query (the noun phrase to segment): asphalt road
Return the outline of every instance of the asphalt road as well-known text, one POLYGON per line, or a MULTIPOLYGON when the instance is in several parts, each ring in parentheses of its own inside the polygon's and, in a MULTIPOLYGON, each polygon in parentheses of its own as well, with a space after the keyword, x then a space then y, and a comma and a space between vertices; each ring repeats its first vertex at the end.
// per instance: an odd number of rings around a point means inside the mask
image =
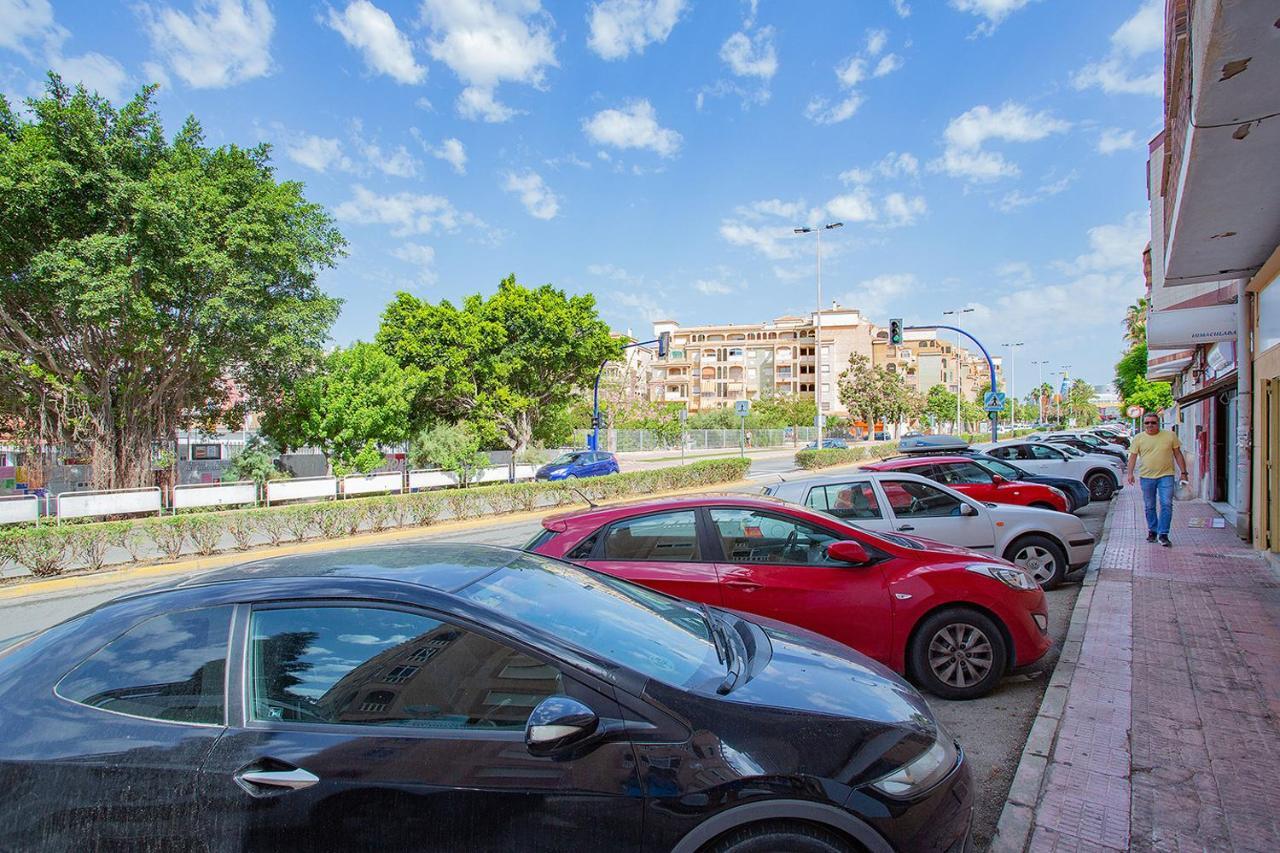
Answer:
MULTIPOLYGON (((1007 678, 997 691, 980 700, 961 702, 926 697, 942 723, 959 738, 972 766, 977 791, 974 833, 978 849, 984 849, 991 838, 1026 739, 1057 656, 1057 649, 1065 636, 1079 588, 1078 582, 1071 582, 1049 593, 1050 631, 1056 644, 1037 671, 1007 678)), ((9 638, 40 630, 116 596, 142 589, 157 582, 154 578, 64 594, 0 601, 0 637, 9 638)), ((521 546, 541 527, 537 521, 507 522, 455 532, 425 533, 422 537, 404 541, 468 541, 509 546, 521 546)), ((1094 503, 1080 515, 1093 535, 1100 536, 1108 505, 1094 503)), ((776 464, 790 460, 759 460, 751 469, 752 480, 761 481, 789 470, 776 464)), ((742 491, 756 491, 758 482, 738 487, 742 491)))

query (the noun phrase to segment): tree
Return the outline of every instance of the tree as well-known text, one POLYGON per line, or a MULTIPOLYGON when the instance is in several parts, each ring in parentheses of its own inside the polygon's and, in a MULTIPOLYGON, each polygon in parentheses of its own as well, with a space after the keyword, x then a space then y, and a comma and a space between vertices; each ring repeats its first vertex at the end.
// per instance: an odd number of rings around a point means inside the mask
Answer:
POLYGON ((229 482, 251 480, 261 487, 266 481, 287 478, 288 474, 276 466, 277 451, 262 435, 252 435, 248 440, 242 451, 231 460, 223 476, 224 481, 229 482))
POLYGON ((88 448, 96 488, 140 486, 149 482, 152 441, 171 438, 179 427, 220 422, 237 427, 245 414, 278 394, 313 364, 340 304, 316 288, 316 272, 333 265, 345 243, 322 208, 304 200, 300 183, 275 181, 268 146, 208 148, 193 116, 169 143, 151 101, 156 87, 146 87, 121 109, 79 87, 72 91, 51 73, 45 97, 28 100, 31 119, 16 117, 0 96, 0 311, 0 410, 31 427, 40 442, 88 448))
POLYGON ((1144 296, 1137 299, 1132 305, 1127 308, 1124 320, 1125 330, 1125 338, 1132 347, 1141 344, 1145 349, 1147 316, 1150 308, 1150 300, 1144 296))
POLYGON ((767 393, 753 403, 752 412, 748 422, 751 427, 762 429, 793 428, 793 443, 798 443, 798 427, 814 424, 817 416, 817 407, 814 398, 790 393, 767 393))
POLYGON ((1115 367, 1115 377, 1114 384, 1121 397, 1127 401, 1129 396, 1134 391, 1136 379, 1145 377, 1148 359, 1146 343, 1134 344, 1117 363, 1115 367))
POLYGON ((277 394, 312 363, 339 306, 314 286, 317 269, 330 266, 344 243, 321 208, 304 202, 298 183, 276 183, 269 162, 269 147, 206 149, 198 123, 190 117, 171 144, 166 142, 147 87, 121 110, 79 88, 72 92, 51 74, 47 97, 30 101, 32 121, 16 120, 2 100, 0 131, 0 265, 0 403, 38 426, 43 441, 89 447, 97 487, 143 485, 149 478, 151 443, 192 422, 237 424, 245 412, 277 394))
POLYGON ((375 344, 358 342, 349 348, 336 350, 327 357, 318 372, 295 383, 278 404, 268 408, 263 417, 263 432, 284 447, 314 446, 320 448, 329 459, 335 472, 340 475, 356 470, 366 474, 382 466, 385 458, 379 447, 405 441, 410 433, 410 406, 423 380, 416 367, 403 368, 375 344))
POLYGON ((415 439, 410 451, 410 460, 419 467, 435 467, 456 473, 460 486, 466 487, 479 471, 488 465, 488 457, 481 450, 481 437, 477 430, 467 422, 454 425, 440 424, 422 430, 415 439))
POLYGON ((942 384, 936 384, 930 388, 925 397, 924 404, 924 412, 933 418, 935 425, 940 428, 941 424, 954 422, 956 414, 956 395, 951 392, 942 384))
POLYGON ((1148 412, 1158 412, 1171 407, 1174 403, 1170 383, 1164 382, 1149 382, 1144 376, 1140 376, 1135 379, 1130 394, 1125 397, 1124 401, 1126 405, 1138 405, 1148 412))
POLYGON ((487 299, 477 294, 467 298, 459 309, 446 300, 435 306, 406 293, 399 293, 384 312, 376 341, 403 366, 416 366, 425 378, 413 405, 415 423, 470 421, 483 435, 486 430, 517 452, 526 448, 543 420, 557 415, 569 404, 577 389, 590 386, 601 363, 620 356, 622 344, 611 336, 590 295, 570 296, 548 284, 532 289, 519 285, 513 274, 500 282, 497 293, 487 299))
POLYGON ((837 382, 837 391, 839 400, 853 418, 865 421, 870 429, 874 429, 874 425, 882 416, 888 407, 883 395, 883 389, 869 358, 865 354, 854 352, 849 359, 849 365, 839 376, 837 382))
POLYGON ((1093 402, 1095 395, 1094 389, 1084 379, 1076 378, 1068 388, 1066 403, 1070 416, 1076 419, 1078 425, 1090 425, 1099 421, 1099 413, 1097 407, 1093 402))

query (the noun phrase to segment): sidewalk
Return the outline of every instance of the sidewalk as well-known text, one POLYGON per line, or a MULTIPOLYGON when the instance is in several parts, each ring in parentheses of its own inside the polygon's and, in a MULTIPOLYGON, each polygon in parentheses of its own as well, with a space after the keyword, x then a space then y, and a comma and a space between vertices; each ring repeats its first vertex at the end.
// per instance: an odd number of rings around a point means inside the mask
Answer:
POLYGON ((1139 490, 1127 487, 1118 495, 1104 540, 1076 606, 1076 618, 1018 771, 993 849, 1045 851, 1106 850, 1280 850, 1280 800, 1274 775, 1280 763, 1280 575, 1264 557, 1241 542, 1231 529, 1211 527, 1218 514, 1204 502, 1176 503, 1171 550, 1148 543, 1139 490))

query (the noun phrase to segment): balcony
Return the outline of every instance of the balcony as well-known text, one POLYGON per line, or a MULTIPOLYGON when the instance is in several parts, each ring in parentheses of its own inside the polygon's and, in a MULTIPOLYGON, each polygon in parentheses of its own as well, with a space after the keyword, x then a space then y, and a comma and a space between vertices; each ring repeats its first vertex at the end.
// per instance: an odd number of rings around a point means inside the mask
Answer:
POLYGON ((1167 286, 1250 277, 1280 244, 1280 169, 1276 169, 1276 152, 1280 150, 1280 121, 1261 119, 1280 112, 1280 51, 1276 51, 1276 5, 1228 0, 1174 0, 1168 4, 1166 24, 1166 106, 1163 181, 1157 192, 1163 197, 1164 241, 1164 282, 1167 286))

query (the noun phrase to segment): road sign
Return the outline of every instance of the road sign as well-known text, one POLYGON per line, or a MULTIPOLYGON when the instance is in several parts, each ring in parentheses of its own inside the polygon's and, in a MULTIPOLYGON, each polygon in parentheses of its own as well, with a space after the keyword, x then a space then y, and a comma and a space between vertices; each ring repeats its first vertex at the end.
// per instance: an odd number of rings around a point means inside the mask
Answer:
POLYGON ((1003 392, 987 391, 984 396, 984 408, 988 411, 998 411, 1004 408, 1007 401, 1007 395, 1003 392))
POLYGON ((1129 418, 1138 418, 1142 416, 1144 412, 1143 407, 1136 405, 1132 405, 1127 408, 1126 413, 1129 418))
POLYGON ((750 415, 750 400, 740 400, 735 402, 735 411, 738 416, 744 418, 750 415))

